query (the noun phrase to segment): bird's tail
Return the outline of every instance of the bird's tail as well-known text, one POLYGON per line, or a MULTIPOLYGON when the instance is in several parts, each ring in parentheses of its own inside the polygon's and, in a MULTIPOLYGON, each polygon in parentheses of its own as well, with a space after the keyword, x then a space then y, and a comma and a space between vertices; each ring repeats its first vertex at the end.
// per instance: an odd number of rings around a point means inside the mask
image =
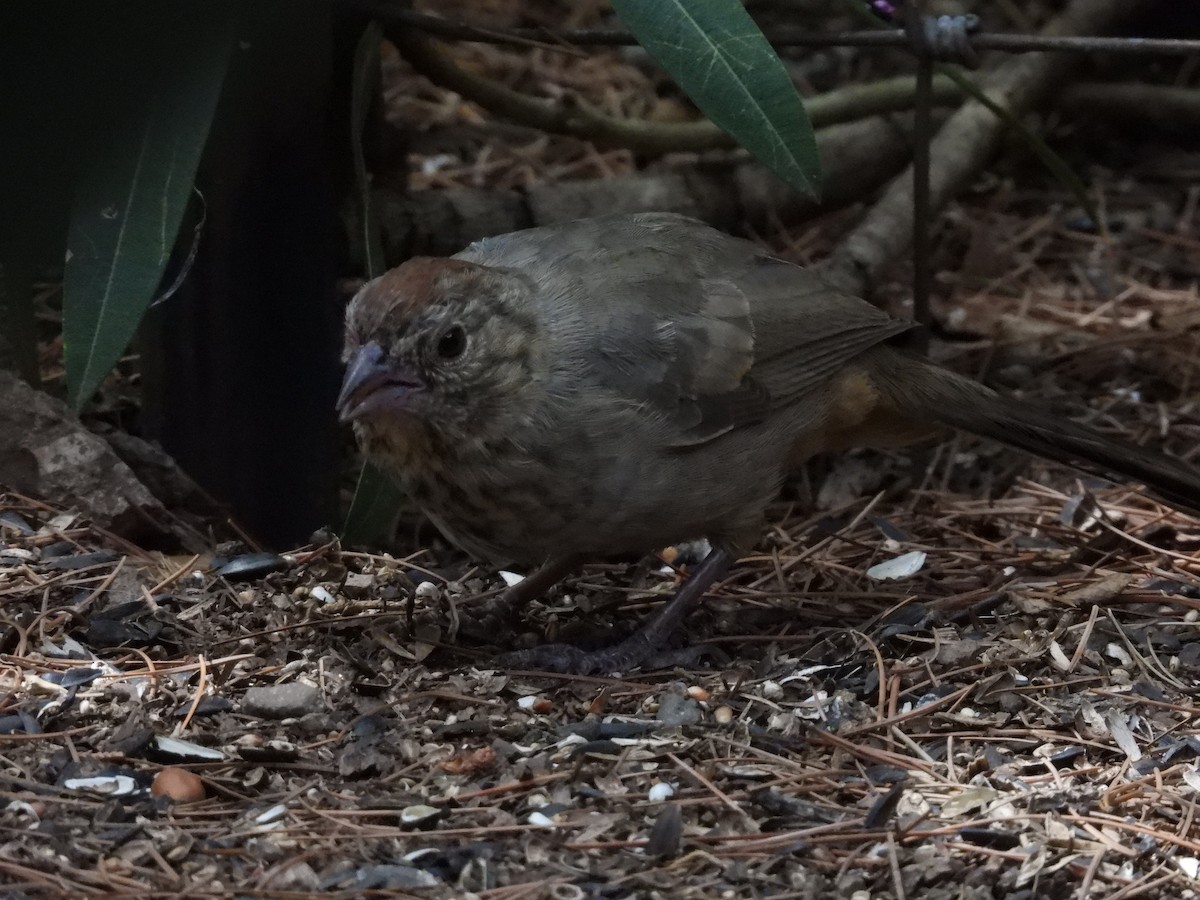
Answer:
POLYGON ((980 435, 1110 480, 1142 482, 1153 493, 1175 508, 1200 515, 1200 469, 1164 454, 1101 433, 1017 399, 999 394, 979 383, 922 360, 896 353, 889 362, 892 377, 881 380, 876 373, 875 381, 903 414, 980 435))

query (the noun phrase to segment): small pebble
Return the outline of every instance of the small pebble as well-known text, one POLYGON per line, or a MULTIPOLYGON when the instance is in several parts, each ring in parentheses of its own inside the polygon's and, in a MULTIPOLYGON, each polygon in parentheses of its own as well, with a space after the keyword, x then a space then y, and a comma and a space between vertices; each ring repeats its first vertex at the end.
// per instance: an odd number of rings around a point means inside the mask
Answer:
POLYGON ((346 577, 342 590, 348 597, 358 598, 367 594, 374 588, 376 579, 375 575, 364 573, 349 573, 346 577))
POLYGON ((674 726, 695 724, 702 720, 703 714, 699 704, 688 696, 670 692, 662 696, 656 715, 657 720, 667 726, 674 726))
POLYGON ((279 719, 298 717, 320 709, 320 690, 315 686, 299 682, 291 682, 285 684, 249 688, 243 696, 240 706, 242 713, 262 718, 279 719))
POLYGON ((687 690, 688 695, 693 699, 701 702, 706 702, 709 698, 709 692, 701 686, 690 686, 687 690))
POLYGON ((206 795, 204 783, 198 776, 184 768, 171 766, 163 768, 155 777, 151 786, 152 796, 164 796, 177 803, 193 803, 204 799, 206 795))
POLYGON ((731 723, 734 717, 733 710, 728 706, 720 706, 714 712, 714 719, 719 724, 725 725, 731 723))
POLYGON ((648 793, 648 801, 656 803, 663 802, 675 794, 675 789, 671 784, 664 782, 656 782, 650 789, 648 793))

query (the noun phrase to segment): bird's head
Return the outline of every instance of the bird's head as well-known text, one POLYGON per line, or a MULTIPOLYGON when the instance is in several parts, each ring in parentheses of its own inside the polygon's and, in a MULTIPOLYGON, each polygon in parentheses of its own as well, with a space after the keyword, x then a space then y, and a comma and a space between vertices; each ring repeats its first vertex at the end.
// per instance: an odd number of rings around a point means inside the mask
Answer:
POLYGON ((471 434, 503 419, 507 411, 520 401, 522 389, 534 379, 539 366, 537 329, 528 298, 530 286, 517 272, 452 259, 414 258, 363 286, 347 307, 343 360, 347 368, 336 407, 342 421, 353 421, 360 432, 411 433, 415 430, 471 434))

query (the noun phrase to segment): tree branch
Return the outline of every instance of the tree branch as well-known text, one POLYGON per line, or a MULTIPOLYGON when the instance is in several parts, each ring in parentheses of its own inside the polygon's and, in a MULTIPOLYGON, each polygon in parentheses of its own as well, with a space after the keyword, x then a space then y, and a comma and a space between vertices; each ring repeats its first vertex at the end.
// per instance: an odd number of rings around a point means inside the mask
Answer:
MULTIPOLYGON (((737 147, 735 140, 707 120, 688 123, 663 123, 612 117, 576 99, 564 102, 529 96, 465 70, 424 34, 413 28, 388 26, 385 35, 418 72, 438 86, 449 89, 498 116, 528 127, 655 155, 680 151, 696 152, 737 147)), ((886 113, 912 109, 915 78, 899 77, 869 84, 849 87, 805 100, 805 106, 815 129, 886 113)), ((960 103, 961 91, 948 79, 939 77, 934 83, 934 101, 942 105, 960 103)))
MULTIPOLYGON (((383 24, 408 29, 417 29, 447 40, 460 40, 479 43, 536 46, 542 49, 574 53, 578 47, 615 46, 633 46, 638 42, 628 30, 621 28, 558 29, 502 27, 490 28, 403 8, 385 0, 341 0, 344 5, 368 14, 383 24)), ((1135 55, 1189 55, 1200 52, 1200 39, 1158 39, 1085 36, 1043 33, 1036 35, 984 31, 971 37, 972 45, 979 51, 996 50, 1013 53, 1057 51, 1121 53, 1135 55)), ((819 32, 797 27, 776 27, 766 31, 767 40, 775 47, 862 47, 907 48, 911 46, 906 33, 899 29, 887 29, 839 32, 819 32)))

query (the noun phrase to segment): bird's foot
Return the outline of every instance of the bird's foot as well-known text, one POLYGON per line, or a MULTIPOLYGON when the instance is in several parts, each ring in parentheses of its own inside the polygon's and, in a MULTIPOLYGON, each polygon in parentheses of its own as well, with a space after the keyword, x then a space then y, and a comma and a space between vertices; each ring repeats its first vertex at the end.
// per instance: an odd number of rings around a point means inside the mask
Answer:
MULTIPOLYGON (((566 557, 551 560, 525 578, 509 586, 499 597, 489 600, 479 608, 458 611, 451 603, 451 641, 460 635, 483 642, 494 642, 497 636, 513 633, 526 605, 533 599, 540 596, 573 571, 579 564, 577 557, 566 557)), ((418 616, 410 616, 409 625, 414 634, 420 625, 438 624, 439 616, 438 609, 430 609, 418 616)))
POLYGON ((698 605, 704 593, 728 568, 730 560, 725 550, 713 550, 698 569, 659 613, 630 636, 614 646, 594 651, 585 651, 568 644, 549 644, 503 655, 499 660, 500 665, 513 668, 542 669, 567 674, 585 675, 627 671, 661 658, 669 639, 683 621, 684 617, 698 605))
POLYGON ((486 642, 494 642, 497 636, 513 632, 520 618, 525 602, 507 592, 484 603, 480 609, 471 611, 469 615, 461 612, 458 633, 475 641, 486 642))
POLYGON ((530 669, 577 675, 602 675, 627 672, 635 668, 658 669, 681 667, 695 667, 703 657, 712 653, 714 649, 706 644, 666 649, 644 639, 644 633, 640 631, 626 640, 611 647, 590 651, 568 644, 552 643, 502 655, 496 662, 503 667, 515 669, 530 669))
POLYGON ((546 670, 565 674, 590 675, 627 671, 643 664, 660 653, 662 648, 647 640, 645 630, 640 629, 630 637, 611 647, 588 651, 570 644, 560 643, 546 644, 502 655, 499 660, 500 665, 510 668, 546 670))

